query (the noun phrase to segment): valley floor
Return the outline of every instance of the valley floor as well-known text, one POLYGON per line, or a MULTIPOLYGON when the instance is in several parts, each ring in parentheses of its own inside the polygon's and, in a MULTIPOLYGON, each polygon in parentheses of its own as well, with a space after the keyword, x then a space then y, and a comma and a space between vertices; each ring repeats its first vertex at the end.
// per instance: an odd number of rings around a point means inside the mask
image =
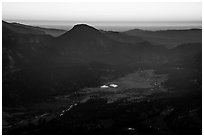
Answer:
POLYGON ((165 83, 168 79, 168 73, 157 73, 153 70, 137 70, 137 71, 117 79, 105 83, 100 87, 84 88, 71 94, 61 96, 57 96, 54 98, 39 104, 34 105, 25 110, 18 108, 17 109, 16 113, 7 113, 10 111, 8 107, 7 112, 3 112, 3 134, 201 134, 202 122, 202 98, 200 98, 200 92, 192 94, 187 91, 185 91, 183 95, 181 91, 176 91, 167 87, 165 83), (175 92, 181 92, 178 96, 175 92))

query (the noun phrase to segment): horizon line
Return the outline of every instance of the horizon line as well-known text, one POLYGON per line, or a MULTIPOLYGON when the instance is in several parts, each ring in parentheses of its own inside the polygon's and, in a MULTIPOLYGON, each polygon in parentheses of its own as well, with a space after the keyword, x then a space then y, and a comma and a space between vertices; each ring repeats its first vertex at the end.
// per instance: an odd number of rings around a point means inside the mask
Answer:
MULTIPOLYGON (((106 30, 98 28, 96 27, 107 27, 105 24, 105 26, 101 25, 92 25, 88 23, 80 23, 82 22, 71 24, 73 25, 65 25, 68 27, 72 27, 69 30, 65 29, 57 28, 57 26, 61 26, 66 27, 63 25, 47 25, 47 28, 46 25, 35 25, 27 23, 15 21, 12 20, 12 21, 2 19, 2 21, 4 21, 8 23, 15 23, 27 26, 38 27, 48 29, 56 29, 61 30, 68 31, 76 25, 83 24, 87 24, 85 25, 91 26, 99 30, 107 31, 124 32, 124 31, 108 30, 106 30)), ((173 28, 174 27, 183 27, 181 26, 160 26, 165 28, 167 29, 156 29, 158 30, 145 29, 138 27, 133 28, 125 30, 125 31, 134 30, 139 29, 137 30, 152 31, 160 31, 164 30, 162 31, 173 30, 185 30, 198 29, 202 30, 202 23, 200 26, 196 26, 192 27, 188 26, 191 28, 179 29, 173 28), (171 28, 173 29, 169 29, 168 27, 173 27, 171 28)), ((108 27, 113 27, 113 26, 118 27, 134 27, 134 25, 108 25, 108 27)), ((148 26, 151 27, 159 27, 158 26, 152 26, 148 26)), ((59 21, 55 21, 53 22, 57 22, 59 21)), ((186 26, 184 27, 189 27, 187 26, 186 26)), ((158 23, 160 22, 159 20, 158 23)), ((24 21, 23 19, 22 21, 24 21)), ((195 22, 194 20, 193 22, 195 22)))

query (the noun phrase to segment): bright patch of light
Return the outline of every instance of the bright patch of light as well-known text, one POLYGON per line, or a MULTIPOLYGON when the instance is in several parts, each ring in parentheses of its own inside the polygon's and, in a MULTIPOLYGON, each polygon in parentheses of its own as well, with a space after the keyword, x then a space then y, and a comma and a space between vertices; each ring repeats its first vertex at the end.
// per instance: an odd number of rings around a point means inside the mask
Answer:
POLYGON ((128 130, 132 131, 136 130, 133 128, 128 128, 128 130))
POLYGON ((119 86, 115 84, 110 84, 109 86, 115 88, 119 86))
POLYGON ((108 88, 110 87, 106 85, 102 85, 104 86, 101 86, 101 88, 108 88))

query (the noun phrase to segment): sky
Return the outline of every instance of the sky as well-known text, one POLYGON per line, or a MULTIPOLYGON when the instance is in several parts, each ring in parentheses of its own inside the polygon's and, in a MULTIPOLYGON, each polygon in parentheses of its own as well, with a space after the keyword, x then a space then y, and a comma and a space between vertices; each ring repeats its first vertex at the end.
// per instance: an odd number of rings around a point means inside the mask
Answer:
POLYGON ((69 29, 69 27, 79 23, 84 23, 104 29, 116 29, 123 27, 123 29, 127 29, 135 26, 144 28, 153 27, 167 28, 168 27, 201 27, 202 22, 202 4, 198 2, 170 2, 172 3, 164 2, 165 3, 157 2, 152 3, 150 2, 125 2, 121 3, 113 2, 98 2, 96 3, 92 2, 80 3, 76 2, 62 3, 41 3, 43 2, 33 3, 29 2, 17 3, 12 2, 6 3, 4 2, 2 5, 2 18, 7 21, 14 22, 18 22, 33 25, 47 27, 52 27, 64 29, 69 29))

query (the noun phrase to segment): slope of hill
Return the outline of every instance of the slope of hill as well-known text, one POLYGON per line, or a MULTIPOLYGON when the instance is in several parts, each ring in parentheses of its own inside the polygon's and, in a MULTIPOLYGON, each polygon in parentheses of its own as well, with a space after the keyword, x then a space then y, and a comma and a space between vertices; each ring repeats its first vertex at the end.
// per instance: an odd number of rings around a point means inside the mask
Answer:
POLYGON ((3 26, 14 32, 18 33, 27 34, 46 35, 44 34, 50 35, 56 37, 63 34, 64 32, 65 34, 65 30, 62 30, 50 28, 44 28, 32 26, 22 24, 18 23, 10 23, 3 21, 2 22, 3 26))
POLYGON ((150 43, 135 37, 131 37, 123 35, 116 36, 115 38, 109 36, 90 26, 82 24, 81 24, 74 26, 71 30, 60 36, 55 39, 52 43, 52 47, 56 47, 57 44, 58 50, 62 56, 67 56, 67 58, 72 58, 87 62, 94 61, 96 61, 111 64, 136 64, 147 61, 146 63, 152 63, 150 64, 156 63, 157 65, 158 61, 154 60, 159 57, 157 56, 163 55, 166 49, 164 47, 157 45, 158 46, 153 45, 150 43), (128 39, 134 40, 134 42, 128 42, 127 43, 128 39), (119 40, 120 38, 121 36, 121 40, 119 40), (152 60, 150 61, 147 60, 152 60))
POLYGON ((202 62, 198 60, 202 59, 200 55, 202 55, 202 44, 200 43, 191 43, 187 44, 183 44, 179 45, 178 46, 174 48, 169 50, 169 56, 171 56, 171 58, 169 60, 175 64, 178 63, 183 65, 187 65, 191 67, 199 67, 195 64, 199 64, 199 62, 202 62))
POLYGON ((202 41, 202 31, 201 29, 197 29, 181 30, 171 30, 153 31, 148 31, 137 29, 133 29, 135 30, 131 30, 124 32, 123 33, 127 35, 133 36, 137 36, 143 38, 143 39, 148 41, 152 43, 161 44, 169 48, 172 48, 177 46, 178 45, 185 43, 201 43, 202 41))
POLYGON ((126 35, 120 32, 110 31, 101 31, 101 32, 111 39, 112 39, 116 41, 125 43, 134 44, 142 42, 143 42, 145 41, 141 38, 136 36, 132 36, 126 35))

